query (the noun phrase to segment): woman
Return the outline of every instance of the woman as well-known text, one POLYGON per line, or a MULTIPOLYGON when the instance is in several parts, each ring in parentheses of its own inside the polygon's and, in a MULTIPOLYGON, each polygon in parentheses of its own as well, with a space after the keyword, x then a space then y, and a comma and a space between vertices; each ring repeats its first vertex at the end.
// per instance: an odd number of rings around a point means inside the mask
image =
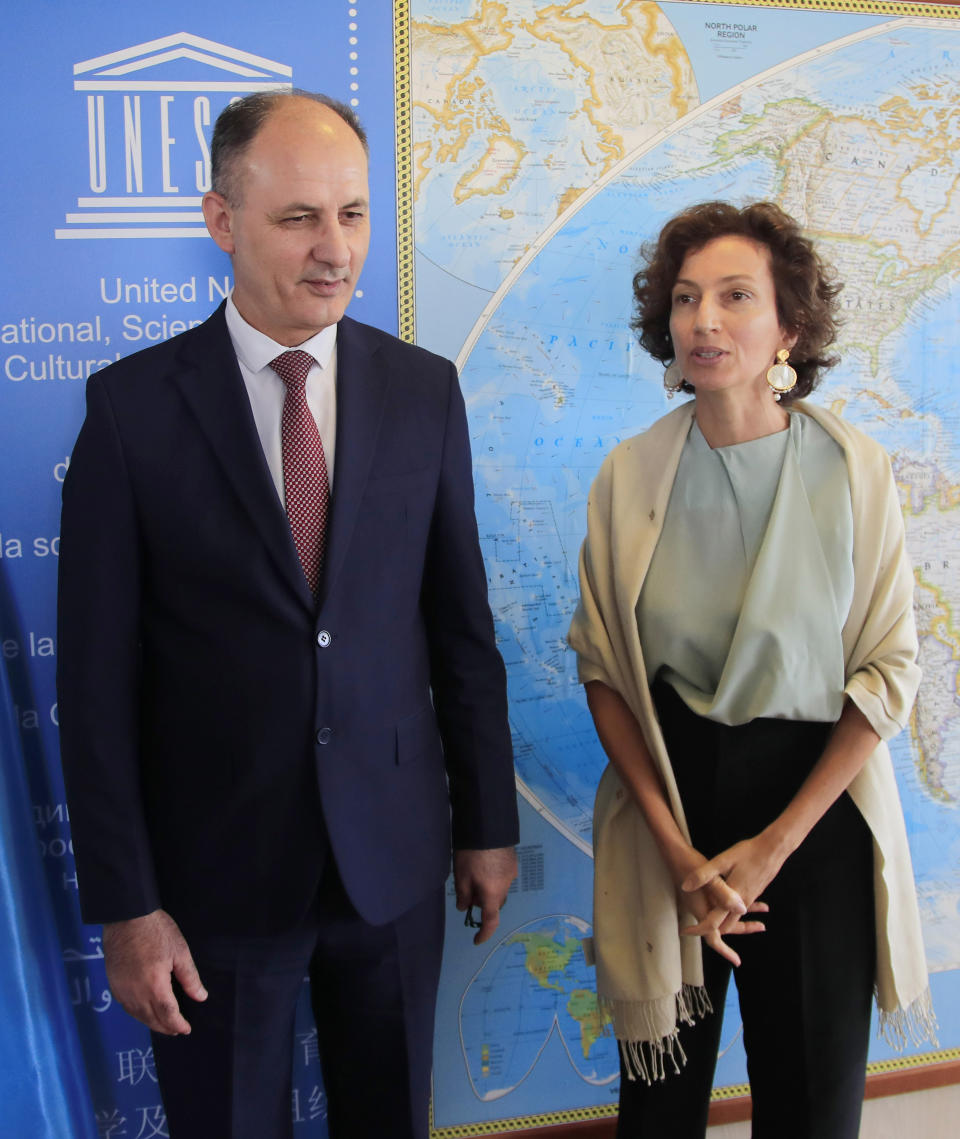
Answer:
POLYGON ((899 1044, 935 1030, 905 831, 886 743, 907 721, 919 680, 910 568, 889 460, 879 446, 830 412, 800 402, 828 366, 839 290, 792 219, 770 203, 737 208, 716 201, 693 207, 668 222, 634 282, 635 327, 643 347, 666 366, 664 385, 696 396, 611 452, 593 484, 580 566, 581 599, 569 633, 596 728, 609 760, 595 802, 595 953, 599 994, 621 1042, 620 1137, 703 1136, 729 975, 735 969, 751 1083, 754 1138, 852 1139, 858 1132, 874 986, 885 1031, 899 1044))

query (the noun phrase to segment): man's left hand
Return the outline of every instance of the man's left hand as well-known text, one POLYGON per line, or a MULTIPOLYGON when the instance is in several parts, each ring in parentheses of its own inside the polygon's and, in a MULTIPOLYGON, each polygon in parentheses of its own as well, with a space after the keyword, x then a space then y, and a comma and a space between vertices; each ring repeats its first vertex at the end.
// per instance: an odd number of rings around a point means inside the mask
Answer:
POLYGON ((483 850, 458 850, 454 852, 454 878, 458 911, 464 911, 474 905, 482 911, 480 927, 474 938, 474 944, 480 944, 491 938, 499 923, 499 911, 505 902, 509 886, 517 876, 518 869, 516 853, 513 847, 483 850))

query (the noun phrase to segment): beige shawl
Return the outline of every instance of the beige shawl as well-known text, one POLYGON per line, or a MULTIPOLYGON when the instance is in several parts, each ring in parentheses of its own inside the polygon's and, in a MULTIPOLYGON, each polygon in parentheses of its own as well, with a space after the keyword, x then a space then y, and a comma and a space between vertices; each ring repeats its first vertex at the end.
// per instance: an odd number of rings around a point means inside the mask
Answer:
MULTIPOLYGON (((678 1023, 710 1010, 703 983, 700 939, 680 936, 679 928, 695 920, 679 908, 676 889, 641 813, 610 764, 598 787, 594 815, 595 883, 593 943, 585 948, 595 961, 600 1004, 610 1015, 632 1073, 647 1079, 664 1077, 664 1059, 683 1060, 677 1040, 678 1023)), ((623 442, 606 458, 588 499, 588 528, 580 559, 581 598, 568 637, 578 656, 580 682, 599 680, 620 694, 635 715, 662 779, 678 826, 689 835, 647 683, 635 615, 636 602, 662 526, 679 459, 695 409, 692 401, 672 411, 643 434, 623 442)), ((913 576, 905 549, 902 517, 888 457, 878 443, 818 406, 796 403, 790 410, 810 415, 843 447, 848 464, 854 520, 854 598, 843 632, 846 692, 884 741, 896 734, 907 722, 920 678, 913 610, 913 576)), ((882 741, 848 789, 873 833, 877 937, 876 995, 883 1034, 899 1050, 907 1039, 936 1038, 907 835, 888 749, 882 741)))

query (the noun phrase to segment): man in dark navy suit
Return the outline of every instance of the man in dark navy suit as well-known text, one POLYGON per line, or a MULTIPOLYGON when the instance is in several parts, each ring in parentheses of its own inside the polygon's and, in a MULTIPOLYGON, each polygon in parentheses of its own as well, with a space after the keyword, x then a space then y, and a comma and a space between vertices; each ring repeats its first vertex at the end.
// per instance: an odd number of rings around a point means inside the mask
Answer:
POLYGON ((85 921, 102 922, 109 984, 126 1009, 150 1027, 171 1139, 271 1139, 291 1134, 290 1089, 294 1009, 302 978, 309 970, 332 1137, 425 1137, 435 1001, 443 933, 443 895, 452 844, 458 908, 480 907, 479 942, 491 936, 516 867, 517 815, 502 663, 496 650, 476 529, 466 413, 451 363, 343 316, 368 251, 369 221, 366 139, 351 110, 320 95, 256 94, 226 108, 216 124, 212 149, 213 189, 202 201, 208 230, 233 263, 233 295, 204 325, 113 365, 89 381, 87 412, 64 488, 61 548, 59 691, 63 756, 85 921))

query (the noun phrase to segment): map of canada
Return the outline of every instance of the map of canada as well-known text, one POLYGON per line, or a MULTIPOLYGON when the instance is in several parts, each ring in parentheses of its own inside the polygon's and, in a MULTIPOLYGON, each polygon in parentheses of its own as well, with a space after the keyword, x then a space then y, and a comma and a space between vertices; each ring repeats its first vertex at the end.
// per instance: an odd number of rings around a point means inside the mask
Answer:
MULTIPOLYGON (((638 250, 683 205, 714 198, 776 201, 804 225, 844 285, 840 362, 814 397, 876 438, 892 456, 916 578, 916 608, 924 681, 909 727, 894 743, 893 753, 911 841, 930 967, 936 973, 960 968, 960 405, 955 378, 960 305, 960 28, 950 22, 904 18, 869 27, 740 80, 701 104, 688 50, 668 18, 680 6, 639 3, 536 4, 423 0, 415 5, 414 76, 417 247, 459 300, 461 283, 478 289, 459 362, 472 430, 480 530, 501 650, 506 661, 520 790, 557 838, 590 856, 593 794, 604 764, 564 637, 578 596, 577 559, 585 528, 586 495, 602 459, 618 441, 643 429, 667 410, 659 368, 638 347, 627 323, 638 250), (620 87, 597 85, 600 61, 613 43, 632 79, 641 76, 630 115, 620 87)), ((602 1082, 605 1036, 569 1010, 570 996, 593 988, 566 940, 590 915, 586 898, 582 916, 511 930, 461 996, 460 1040, 474 1095, 485 1100, 516 1094, 555 1030, 583 1084, 602 1082)), ((560 888, 547 901, 568 914, 560 888)))

